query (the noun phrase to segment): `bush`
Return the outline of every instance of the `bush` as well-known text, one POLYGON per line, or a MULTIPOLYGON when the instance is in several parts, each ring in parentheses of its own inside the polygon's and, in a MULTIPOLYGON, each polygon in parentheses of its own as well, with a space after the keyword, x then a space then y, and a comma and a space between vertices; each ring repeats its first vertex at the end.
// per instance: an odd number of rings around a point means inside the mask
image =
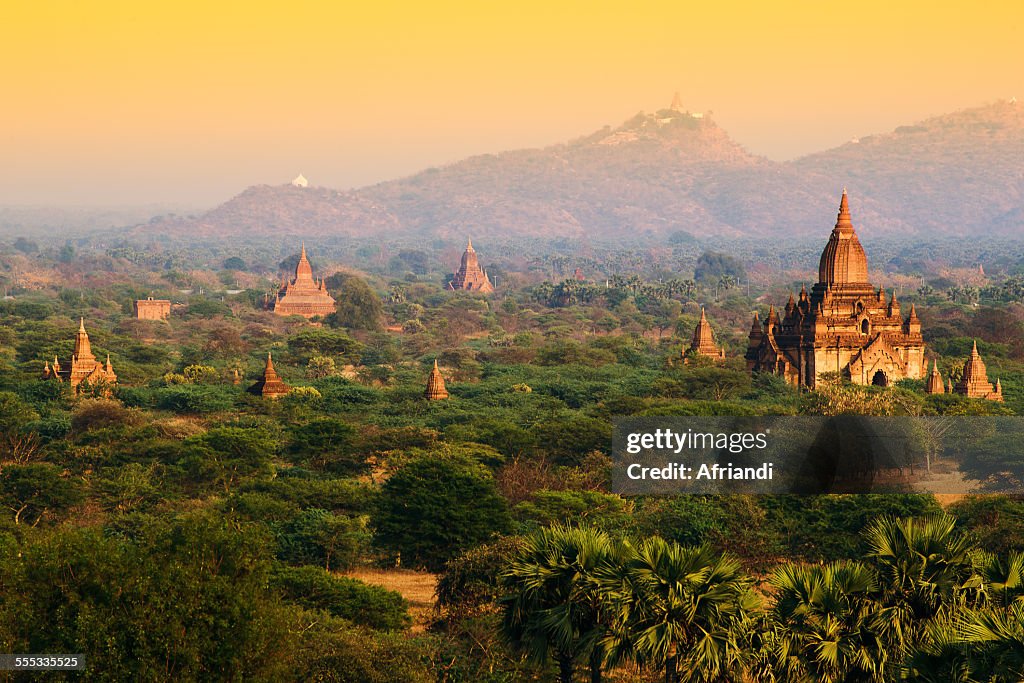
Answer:
POLYGON ((510 523, 506 502, 498 494, 489 470, 466 457, 427 455, 409 461, 389 478, 382 487, 380 501, 373 519, 377 541, 386 549, 399 554, 404 565, 440 570, 448 560, 465 550, 509 529, 510 523))
POLYGON ((281 560, 294 565, 317 565, 328 569, 347 569, 353 567, 369 544, 369 533, 363 520, 331 513, 326 510, 313 508, 305 510, 289 521, 277 525, 278 556, 281 560))
POLYGON ((287 600, 309 609, 318 609, 360 625, 382 630, 396 630, 405 628, 411 624, 407 602, 399 593, 377 586, 372 586, 352 578, 333 576, 325 570, 314 567, 296 567, 278 566, 270 576, 270 588, 279 592, 287 600))

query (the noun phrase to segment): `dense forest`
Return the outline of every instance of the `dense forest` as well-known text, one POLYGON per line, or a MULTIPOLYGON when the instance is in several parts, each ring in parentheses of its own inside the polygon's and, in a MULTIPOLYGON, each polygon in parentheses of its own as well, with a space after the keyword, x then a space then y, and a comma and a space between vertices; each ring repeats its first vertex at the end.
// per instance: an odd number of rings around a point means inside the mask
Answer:
MULTIPOLYGON (((1024 499, 991 496, 871 495, 622 497, 609 492, 613 416, 730 415, 1018 415, 1024 412, 1024 261, 1019 242, 880 242, 867 245, 877 282, 917 307, 928 351, 945 376, 957 380, 975 340, 992 378, 1000 378, 1006 403, 927 393, 919 379, 884 388, 855 386, 838 378, 818 392, 799 391, 773 375, 749 373, 743 359, 750 319, 814 279, 821 241, 778 248, 746 243, 705 242, 678 231, 659 243, 581 244, 571 242, 475 244, 497 290, 490 298, 445 290, 462 243, 307 242, 314 269, 338 304, 323 320, 277 316, 263 306, 298 260, 298 245, 136 243, 108 235, 54 242, 24 235, 0 248, 0 588, 0 652, 85 653, 87 680, 259 680, 484 683, 523 681, 1016 681, 1024 678, 1024 499), (118 383, 70 388, 42 378, 45 363, 68 358, 82 318, 97 358, 109 355, 118 383), (683 356, 703 306, 727 357, 723 363, 683 356), (291 393, 272 401, 246 391, 263 373, 268 352, 291 393), (150 295, 173 302, 169 321, 136 320, 131 304, 150 295), (451 398, 425 401, 424 385, 436 360, 451 398)), ((965 463, 967 477, 981 481, 1019 463, 982 458, 965 463)))

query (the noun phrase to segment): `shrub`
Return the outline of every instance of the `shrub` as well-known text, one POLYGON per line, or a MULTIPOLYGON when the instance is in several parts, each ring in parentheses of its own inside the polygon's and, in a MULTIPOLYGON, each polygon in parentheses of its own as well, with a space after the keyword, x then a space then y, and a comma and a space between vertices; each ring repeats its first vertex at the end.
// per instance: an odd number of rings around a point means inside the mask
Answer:
POLYGON ((318 609, 360 625, 383 630, 397 630, 411 625, 407 601, 398 593, 379 586, 372 586, 352 578, 332 576, 328 571, 315 567, 298 567, 278 566, 271 574, 270 587, 278 592, 287 600, 309 609, 318 609))

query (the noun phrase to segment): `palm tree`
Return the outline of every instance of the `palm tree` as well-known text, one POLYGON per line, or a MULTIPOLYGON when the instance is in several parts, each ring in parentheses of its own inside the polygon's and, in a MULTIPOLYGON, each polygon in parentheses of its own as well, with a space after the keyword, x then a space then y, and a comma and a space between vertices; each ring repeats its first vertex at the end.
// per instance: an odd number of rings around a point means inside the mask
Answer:
POLYGON ((542 662, 552 657, 558 662, 560 683, 571 683, 576 661, 586 656, 590 669, 592 683, 600 683, 604 658, 603 640, 606 634, 608 617, 595 575, 613 561, 617 548, 605 532, 591 528, 556 527, 542 529, 527 539, 524 547, 509 564, 501 579, 509 594, 502 599, 504 610, 503 631, 512 643, 525 651, 533 660, 542 662))
POLYGON ((737 625, 745 620, 755 607, 755 600, 748 590, 750 582, 734 559, 719 554, 707 546, 688 548, 652 536, 635 547, 624 546, 623 562, 603 570, 601 582, 618 616, 606 639, 610 664, 630 659, 642 666, 652 666, 664 669, 666 683, 681 681, 718 681, 741 668, 744 652, 737 636, 737 625))
POLYGON ((876 601, 877 586, 875 574, 863 564, 850 562, 816 566, 785 565, 776 571, 770 582, 777 590, 774 613, 776 629, 766 641, 767 654, 780 680, 806 682, 835 683, 841 681, 882 681, 887 662, 885 643, 878 633, 877 624, 880 607, 876 601))
POLYGON ((909 645, 917 640, 926 621, 937 615, 942 607, 963 604, 967 606, 977 605, 984 597, 983 581, 973 565, 975 549, 967 536, 956 528, 956 519, 946 514, 919 518, 882 517, 864 531, 869 548, 868 557, 878 571, 886 615, 883 621, 887 638, 899 645, 909 645))

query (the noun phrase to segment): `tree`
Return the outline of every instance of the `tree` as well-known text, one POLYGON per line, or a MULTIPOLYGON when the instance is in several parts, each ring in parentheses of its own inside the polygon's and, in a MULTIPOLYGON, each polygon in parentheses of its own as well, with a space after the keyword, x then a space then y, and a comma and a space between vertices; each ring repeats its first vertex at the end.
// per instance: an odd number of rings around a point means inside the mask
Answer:
POLYGON ((278 526, 278 555, 282 560, 294 564, 317 564, 328 570, 332 568, 344 570, 353 567, 367 544, 369 536, 365 526, 365 520, 334 514, 324 509, 307 509, 285 524, 278 526))
POLYGON ((644 540, 631 550, 619 567, 613 567, 601 577, 617 616, 617 623, 609 640, 609 660, 615 662, 627 659, 664 669, 666 683, 676 683, 682 677, 688 681, 717 681, 740 675, 747 652, 738 638, 739 626, 747 621, 757 602, 749 592, 750 579, 742 573, 739 562, 716 552, 706 545, 688 548, 655 536, 644 540))
POLYGON ((493 479, 487 468, 464 456, 435 454, 428 452, 409 461, 388 478, 381 489, 379 504, 371 520, 376 532, 375 540, 384 548, 398 554, 403 564, 415 567, 422 566, 434 571, 441 569, 446 561, 466 549, 508 530, 510 521, 506 503, 497 493, 493 479))
POLYGON ((383 306, 379 297, 362 278, 344 273, 338 273, 327 278, 326 284, 336 300, 336 310, 326 318, 326 322, 332 326, 360 330, 378 330, 381 326, 380 320, 383 314, 383 306))
POLYGON ((290 440, 287 450, 298 462, 310 464, 314 467, 341 475, 353 477, 368 473, 370 466, 364 455, 355 448, 356 430, 348 424, 335 418, 318 418, 305 424, 293 426, 290 430, 290 440))
POLYGON ((769 583, 777 590, 773 612, 775 630, 768 633, 767 648, 772 667, 781 680, 833 683, 863 680, 891 680, 883 677, 888 663, 888 653, 879 628, 882 622, 881 605, 876 601, 878 586, 875 574, 862 563, 844 562, 818 566, 785 565, 776 570, 769 583))
POLYGON ((83 496, 80 486, 72 480, 61 476, 58 468, 48 463, 6 466, 0 472, 0 502, 13 516, 16 525, 24 521, 36 525, 47 512, 63 511, 81 501, 83 496))
POLYGON ((508 594, 501 599, 504 611, 503 630, 510 641, 528 654, 531 659, 542 662, 553 656, 558 664, 560 683, 571 683, 576 661, 583 658, 589 663, 592 683, 601 683, 604 655, 604 643, 612 616, 603 606, 603 597, 597 576, 614 562, 618 550, 606 533, 592 528, 554 527, 542 529, 530 536, 502 574, 501 581, 508 594))

